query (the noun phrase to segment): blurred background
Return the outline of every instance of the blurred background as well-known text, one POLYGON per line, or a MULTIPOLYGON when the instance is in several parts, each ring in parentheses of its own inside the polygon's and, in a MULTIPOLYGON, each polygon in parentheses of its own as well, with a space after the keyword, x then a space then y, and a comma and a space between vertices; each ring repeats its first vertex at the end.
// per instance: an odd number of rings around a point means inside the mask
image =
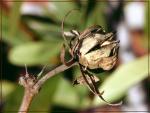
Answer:
MULTIPOLYGON (((1 11, 1 53, 0 57, 1 63, 1 78, 0 82, 2 87, 1 88, 0 112, 17 112, 21 103, 24 89, 18 83, 18 79, 20 76, 25 74, 25 69, 24 65, 27 64, 29 73, 33 75, 33 76, 40 72, 43 66, 48 65, 44 73, 45 73, 53 69, 57 66, 61 64, 60 59, 60 51, 64 41, 61 34, 61 22, 68 11, 72 9, 80 9, 80 11, 73 11, 67 18, 64 26, 66 31, 73 29, 75 29, 81 32, 86 28, 95 24, 103 26, 107 32, 117 31, 116 38, 120 40, 120 47, 117 65, 110 71, 96 74, 100 79, 101 83, 99 89, 100 91, 105 90, 104 98, 111 102, 118 102, 122 100, 123 104, 117 107, 113 107, 106 105, 97 97, 90 92, 86 86, 73 86, 72 83, 75 78, 81 75, 80 71, 78 67, 74 67, 63 72, 55 76, 46 82, 38 95, 34 99, 30 107, 29 111, 55 113, 55 112, 74 113, 78 113, 111 112, 123 113, 128 112, 132 113, 137 111, 140 113, 148 112, 150 105, 150 88, 149 65, 148 55, 149 45, 149 24, 148 20, 150 19, 150 5, 148 8, 148 1, 142 0, 132 0, 128 1, 122 0, 117 0, 113 1, 109 0, 104 1, 88 0, 83 1, 81 0, 72 0, 64 2, 60 0, 55 2, 50 0, 21 0, 17 1, 11 0, 2 0, 0 5, 1 11)), ((66 58, 70 58, 69 53, 66 58)))

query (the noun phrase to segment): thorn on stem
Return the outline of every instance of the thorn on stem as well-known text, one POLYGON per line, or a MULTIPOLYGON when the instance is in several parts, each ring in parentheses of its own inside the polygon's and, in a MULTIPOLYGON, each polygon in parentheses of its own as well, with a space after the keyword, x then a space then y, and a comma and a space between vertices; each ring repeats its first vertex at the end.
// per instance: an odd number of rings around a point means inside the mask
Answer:
POLYGON ((29 77, 28 68, 27 70, 27 65, 25 63, 25 77, 29 77))
POLYGON ((37 79, 40 78, 44 71, 47 66, 48 65, 45 65, 37 76, 37 79))

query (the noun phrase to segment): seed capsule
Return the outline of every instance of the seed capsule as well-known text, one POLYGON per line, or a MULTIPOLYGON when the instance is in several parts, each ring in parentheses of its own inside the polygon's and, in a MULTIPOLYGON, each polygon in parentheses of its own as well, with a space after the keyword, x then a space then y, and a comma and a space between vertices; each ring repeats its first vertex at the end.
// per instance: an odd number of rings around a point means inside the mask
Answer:
POLYGON ((102 68, 104 70, 109 70, 113 68, 116 63, 118 50, 118 45, 119 41, 114 40, 114 34, 112 33, 102 34, 94 33, 96 34, 91 34, 91 35, 87 37, 82 40, 80 40, 78 45, 76 49, 77 51, 78 49, 78 55, 79 63, 87 68, 92 69, 102 68))

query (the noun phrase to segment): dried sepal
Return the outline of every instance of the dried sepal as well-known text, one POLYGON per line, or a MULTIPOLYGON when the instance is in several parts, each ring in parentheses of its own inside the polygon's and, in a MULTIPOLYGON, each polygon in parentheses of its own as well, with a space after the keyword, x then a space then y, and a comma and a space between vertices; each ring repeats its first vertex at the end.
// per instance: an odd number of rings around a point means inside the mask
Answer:
POLYGON ((64 43, 61 49, 61 55, 60 56, 61 62, 67 66, 69 66, 73 64, 75 62, 73 58, 72 58, 68 61, 65 60, 65 49, 66 45, 65 47, 64 43))
POLYGON ((100 93, 98 88, 96 82, 93 76, 95 76, 87 71, 84 71, 82 66, 80 64, 81 71, 84 79, 87 84, 88 87, 92 93, 96 95, 108 105, 115 106, 121 105, 122 103, 122 101, 118 103, 115 103, 113 104, 109 102, 102 96, 104 93, 104 91, 101 92, 100 93), (88 78, 89 76, 89 80, 88 78))
MULTIPOLYGON (((80 76, 78 77, 73 81, 73 85, 86 85, 86 83, 83 77, 84 76, 80 76)), ((100 81, 98 77, 93 75, 92 77, 95 81, 96 83, 100 81)), ((87 79, 87 80, 91 85, 92 83, 89 76, 87 75, 85 75, 87 79)))
POLYGON ((104 70, 111 70, 114 66, 116 64, 117 58, 115 54, 114 56, 110 57, 102 58, 99 64, 100 67, 104 70))

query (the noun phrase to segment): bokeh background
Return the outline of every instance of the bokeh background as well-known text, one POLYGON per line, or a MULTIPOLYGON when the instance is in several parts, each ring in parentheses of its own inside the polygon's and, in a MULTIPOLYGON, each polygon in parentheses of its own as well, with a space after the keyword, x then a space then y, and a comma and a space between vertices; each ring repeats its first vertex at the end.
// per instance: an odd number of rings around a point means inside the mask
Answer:
MULTIPOLYGON (((73 113, 80 113, 109 112, 114 111, 121 113, 130 112, 130 113, 138 111, 140 113, 148 112, 150 105, 150 91, 149 64, 148 55, 149 45, 149 24, 148 20, 150 19, 150 5, 148 8, 148 1, 144 0, 132 0, 128 1, 122 0, 117 0, 113 1, 109 0, 104 1, 88 0, 78 0, 60 1, 43 0, 45 1, 37 0, 2 0, 0 5, 1 11, 1 55, 0 53, 1 61, 1 90, 0 111, 5 113, 12 112, 17 112, 21 103, 24 89, 18 83, 18 79, 20 76, 25 74, 25 70, 24 65, 27 64, 29 73, 33 75, 33 76, 40 72, 43 66, 46 65, 45 73, 51 70, 55 67, 61 64, 60 59, 60 51, 64 41, 61 34, 61 22, 68 11, 72 9, 80 9, 80 11, 74 11, 68 16, 65 22, 65 32, 74 29, 82 31, 86 28, 95 24, 103 26, 107 32, 117 31, 116 38, 120 40, 120 47, 117 65, 111 71, 95 74, 100 78, 101 82, 99 89, 100 91, 105 90, 104 97, 111 102, 117 102, 123 100, 123 105, 116 107, 111 107, 102 102, 99 98, 90 93, 90 92, 86 86, 73 86, 72 83, 75 78, 76 77, 81 75, 80 71, 78 67, 74 67, 63 72, 55 76, 46 82, 38 95, 34 99, 30 107, 30 111, 39 112, 47 112, 52 113, 56 112, 73 113)), ((70 58, 69 53, 66 58, 70 58)))

